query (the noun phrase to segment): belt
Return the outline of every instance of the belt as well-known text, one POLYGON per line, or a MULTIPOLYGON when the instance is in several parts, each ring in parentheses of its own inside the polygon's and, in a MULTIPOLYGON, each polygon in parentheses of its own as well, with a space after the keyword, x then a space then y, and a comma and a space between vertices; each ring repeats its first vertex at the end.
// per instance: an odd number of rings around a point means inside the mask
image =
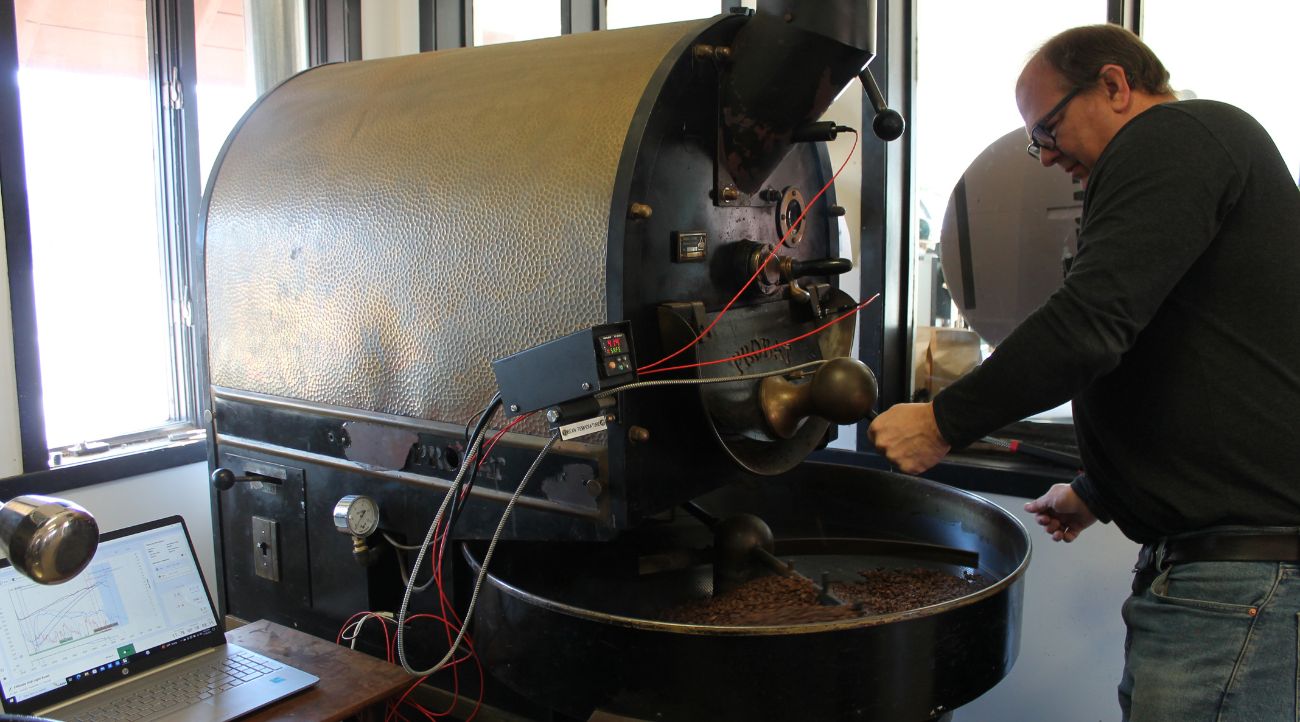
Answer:
POLYGON ((1221 533, 1169 539, 1165 540, 1164 559, 1165 563, 1176 563, 1206 561, 1265 561, 1288 562, 1300 561, 1300 533, 1221 533))

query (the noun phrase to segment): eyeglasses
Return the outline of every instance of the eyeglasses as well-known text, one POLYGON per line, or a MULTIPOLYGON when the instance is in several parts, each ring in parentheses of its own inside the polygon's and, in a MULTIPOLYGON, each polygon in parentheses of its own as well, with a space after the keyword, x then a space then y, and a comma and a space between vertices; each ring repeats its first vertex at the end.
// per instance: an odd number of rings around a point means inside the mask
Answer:
POLYGON ((1047 124, 1066 107, 1069 102, 1087 86, 1078 86, 1065 95, 1063 99, 1038 121, 1032 128, 1030 134, 1031 140, 1026 149, 1028 154, 1035 159, 1039 159, 1043 149, 1056 150, 1056 142, 1055 131, 1048 129, 1047 124))

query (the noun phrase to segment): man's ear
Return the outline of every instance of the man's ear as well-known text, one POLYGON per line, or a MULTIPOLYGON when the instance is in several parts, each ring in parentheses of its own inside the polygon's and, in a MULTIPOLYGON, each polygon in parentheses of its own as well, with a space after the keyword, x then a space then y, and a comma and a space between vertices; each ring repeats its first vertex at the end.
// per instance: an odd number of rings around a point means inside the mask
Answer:
POLYGON ((1133 99, 1133 90, 1129 81, 1129 76, 1122 66, 1115 64, 1108 64, 1101 67, 1099 76, 1105 90, 1108 102, 1114 111, 1121 113, 1127 112, 1131 108, 1133 99))

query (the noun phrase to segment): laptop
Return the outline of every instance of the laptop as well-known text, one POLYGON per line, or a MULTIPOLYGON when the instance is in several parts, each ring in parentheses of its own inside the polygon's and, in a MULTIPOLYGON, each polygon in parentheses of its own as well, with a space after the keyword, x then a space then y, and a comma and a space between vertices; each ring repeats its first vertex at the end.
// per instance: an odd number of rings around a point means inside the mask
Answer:
POLYGON ((161 720, 210 721, 234 719, 316 684, 319 678, 226 641, 182 517, 174 516, 101 535, 99 547, 89 566, 75 578, 60 585, 39 585, 18 574, 6 560, 0 563, 0 709, 7 714, 38 715, 60 720, 161 720))

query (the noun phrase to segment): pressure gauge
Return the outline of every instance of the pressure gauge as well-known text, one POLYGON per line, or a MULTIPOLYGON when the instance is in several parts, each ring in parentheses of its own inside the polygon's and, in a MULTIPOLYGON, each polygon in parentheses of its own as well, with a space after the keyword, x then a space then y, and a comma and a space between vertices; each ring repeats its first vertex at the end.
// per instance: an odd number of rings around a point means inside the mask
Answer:
POLYGON ((379 509, 375 501, 368 496, 352 494, 342 497, 334 508, 333 515, 335 527, 341 532, 349 533, 357 537, 367 537, 377 530, 379 522, 379 509))

